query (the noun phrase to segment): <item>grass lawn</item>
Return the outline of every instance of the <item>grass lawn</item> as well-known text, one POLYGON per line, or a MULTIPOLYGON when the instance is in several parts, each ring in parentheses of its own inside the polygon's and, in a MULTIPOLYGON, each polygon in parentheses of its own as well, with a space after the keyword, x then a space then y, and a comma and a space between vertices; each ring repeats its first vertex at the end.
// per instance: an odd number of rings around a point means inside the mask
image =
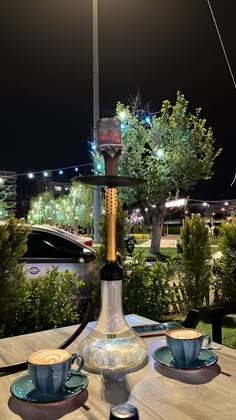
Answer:
MULTIPOLYGON (((177 256, 177 252, 176 248, 161 248, 160 250, 161 254, 162 254, 169 257, 173 257, 177 256)), ((155 255, 150 253, 150 251, 148 247, 136 247, 134 251, 134 255, 141 251, 147 256, 150 256, 155 257, 155 255)))
MULTIPOLYGON (((234 348, 236 349, 236 333, 235 335, 236 329, 236 314, 231 314, 233 315, 228 315, 223 318, 222 323, 222 344, 229 347, 234 348)), ((208 333, 211 336, 212 332, 211 324, 207 324, 200 321, 197 327, 200 331, 208 333)))
MULTIPOLYGON (((164 255, 164 256, 171 257, 176 257, 177 255, 177 249, 175 248, 160 248, 160 253, 164 255)), ((150 253, 150 251, 148 247, 136 247, 134 250, 134 255, 138 253, 139 251, 143 251, 146 256, 150 256, 154 257, 154 255, 150 253)), ((211 247, 211 254, 212 254, 218 251, 218 247, 214 246, 216 247, 211 247)))

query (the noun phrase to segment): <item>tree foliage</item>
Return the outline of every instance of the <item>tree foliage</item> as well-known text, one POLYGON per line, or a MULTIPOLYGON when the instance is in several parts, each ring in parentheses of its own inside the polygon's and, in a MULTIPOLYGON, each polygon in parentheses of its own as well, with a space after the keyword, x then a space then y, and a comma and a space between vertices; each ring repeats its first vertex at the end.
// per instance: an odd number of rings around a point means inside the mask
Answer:
POLYGON ((44 276, 28 280, 23 289, 15 312, 15 322, 10 323, 14 334, 26 333, 61 327, 79 322, 80 316, 80 312, 74 301, 74 297, 79 293, 79 288, 85 284, 83 280, 79 279, 79 274, 74 273, 67 270, 64 272, 59 272, 57 267, 53 267, 52 269, 48 269, 44 276))
POLYGON ((181 264, 181 282, 182 282, 187 296, 186 305, 188 307, 196 308, 209 303, 209 290, 212 276, 211 267, 209 263, 211 255, 210 243, 209 241, 208 230, 205 226, 199 215, 193 213, 192 218, 186 218, 185 221, 184 227, 181 228, 181 243, 182 247, 181 264))
POLYGON ((18 259, 24 255, 27 249, 27 241, 31 228, 21 220, 12 218, 0 225, 0 286, 1 290, 0 297, 0 337, 6 337, 25 333, 68 325, 79 321, 80 317, 80 309, 75 303, 75 297, 78 296, 79 289, 85 284, 78 274, 68 271, 60 273, 57 267, 54 267, 43 276, 33 279, 27 279, 24 264, 18 262, 18 259))
POLYGON ((79 225, 90 230, 93 224, 93 189, 79 182, 79 176, 78 179, 72 182, 72 185, 69 193, 55 198, 51 192, 45 192, 36 197, 32 198, 30 204, 30 209, 28 215, 28 221, 31 223, 48 223, 49 218, 53 225, 64 226, 64 225, 73 226, 75 219, 78 218, 79 225))
POLYGON ((168 259, 165 265, 158 260, 152 267, 147 267, 145 255, 141 252, 134 256, 134 258, 126 268, 124 272, 123 291, 123 308, 125 314, 133 313, 159 321, 169 312, 169 303, 173 298, 173 293, 169 286, 169 281, 173 278, 174 272, 174 260, 168 259))
POLYGON ((223 225, 221 229, 221 235, 219 245, 219 247, 222 253, 222 257, 217 261, 215 263, 215 301, 225 302, 233 300, 236 300, 236 224, 234 223, 223 225))
POLYGON ((180 193, 185 193, 195 186, 200 180, 208 180, 212 175, 213 163, 221 150, 215 151, 213 133, 211 128, 207 128, 205 119, 200 118, 201 108, 196 109, 195 113, 190 113, 189 103, 181 93, 177 92, 176 102, 172 104, 168 99, 163 102, 160 113, 152 116, 146 123, 143 118, 144 114, 140 102, 136 98, 128 107, 118 101, 115 113, 122 123, 122 139, 125 149, 119 159, 119 175, 144 178, 145 183, 131 188, 120 188, 119 193, 127 205, 137 205, 145 215, 145 209, 148 209, 152 225, 152 232, 151 253, 158 254, 160 247, 160 240, 165 214, 165 202, 172 196, 176 196, 180 193))
POLYGON ((13 185, 7 181, 7 177, 0 177, 0 220, 6 220, 11 217, 14 217, 14 210, 16 206, 15 198, 16 194, 13 185))
POLYGON ((6 320, 12 312, 12 310, 16 305, 19 299, 19 294, 26 281, 26 276, 23 265, 18 262, 18 258, 24 255, 27 249, 27 238, 31 228, 17 219, 12 218, 0 225, 0 287, 1 291, 0 296, 0 332, 4 329, 3 324, 5 325, 6 320))

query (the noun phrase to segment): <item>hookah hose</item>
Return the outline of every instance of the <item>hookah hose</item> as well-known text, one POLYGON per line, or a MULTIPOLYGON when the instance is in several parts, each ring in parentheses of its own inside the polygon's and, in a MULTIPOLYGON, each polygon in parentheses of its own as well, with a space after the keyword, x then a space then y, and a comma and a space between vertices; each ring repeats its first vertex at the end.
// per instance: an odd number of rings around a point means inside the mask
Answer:
MULTIPOLYGON (((70 345, 81 333, 84 330, 88 323, 92 318, 95 313, 96 307, 97 309, 98 299, 100 297, 99 293, 97 293, 95 303, 96 304, 92 305, 87 315, 84 320, 78 327, 71 336, 66 339, 62 344, 57 347, 59 349, 64 349, 70 345)), ((27 369, 27 361, 10 365, 0 366, 0 374, 16 372, 27 369)))

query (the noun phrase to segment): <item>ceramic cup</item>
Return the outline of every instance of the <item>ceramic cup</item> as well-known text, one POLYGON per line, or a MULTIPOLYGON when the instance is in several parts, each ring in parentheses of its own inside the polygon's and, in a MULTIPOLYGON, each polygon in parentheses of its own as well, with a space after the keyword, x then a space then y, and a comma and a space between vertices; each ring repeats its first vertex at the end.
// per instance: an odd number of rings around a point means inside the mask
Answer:
POLYGON ((33 383, 37 391, 43 394, 53 394, 61 390, 65 386, 65 382, 73 375, 79 374, 83 366, 84 362, 83 358, 78 354, 71 354, 69 351, 61 349, 45 349, 32 353, 28 358, 28 372, 33 383), (78 365, 77 370, 70 371, 71 365, 76 361, 78 365))
POLYGON ((176 362, 183 365, 193 364, 197 359, 202 349, 206 349, 210 347, 212 340, 210 336, 197 330, 193 329, 185 328, 179 329, 174 329, 166 331, 166 343, 176 362), (206 342, 203 348, 203 341, 207 341, 206 342))

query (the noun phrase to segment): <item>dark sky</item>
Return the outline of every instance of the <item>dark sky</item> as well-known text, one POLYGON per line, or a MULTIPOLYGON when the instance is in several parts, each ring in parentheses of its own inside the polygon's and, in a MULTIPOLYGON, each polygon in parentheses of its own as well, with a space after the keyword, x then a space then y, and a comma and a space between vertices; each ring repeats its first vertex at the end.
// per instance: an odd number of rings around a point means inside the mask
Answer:
MULTIPOLYGON (((19 173, 85 164, 90 162, 87 143, 91 136, 93 119, 92 0, 0 0, 0 50, 1 54, 0 75, 0 132, 1 142, 0 169, 15 170, 19 173)), ((211 14, 207 0, 98 0, 100 113, 101 117, 113 116, 117 100, 125 101, 139 90, 145 102, 150 102, 152 112, 159 111, 162 101, 166 99, 175 100, 177 90, 181 91, 190 102, 192 109, 202 107, 202 115, 213 129, 217 148, 223 147, 223 154, 217 159, 214 178, 197 189, 195 195, 202 195, 203 199, 236 198, 236 183, 231 187, 236 170, 235 157, 236 152, 235 139, 235 89, 211 14)), ((211 4, 233 74, 236 78, 236 24, 236 0, 209 0, 211 4)))

